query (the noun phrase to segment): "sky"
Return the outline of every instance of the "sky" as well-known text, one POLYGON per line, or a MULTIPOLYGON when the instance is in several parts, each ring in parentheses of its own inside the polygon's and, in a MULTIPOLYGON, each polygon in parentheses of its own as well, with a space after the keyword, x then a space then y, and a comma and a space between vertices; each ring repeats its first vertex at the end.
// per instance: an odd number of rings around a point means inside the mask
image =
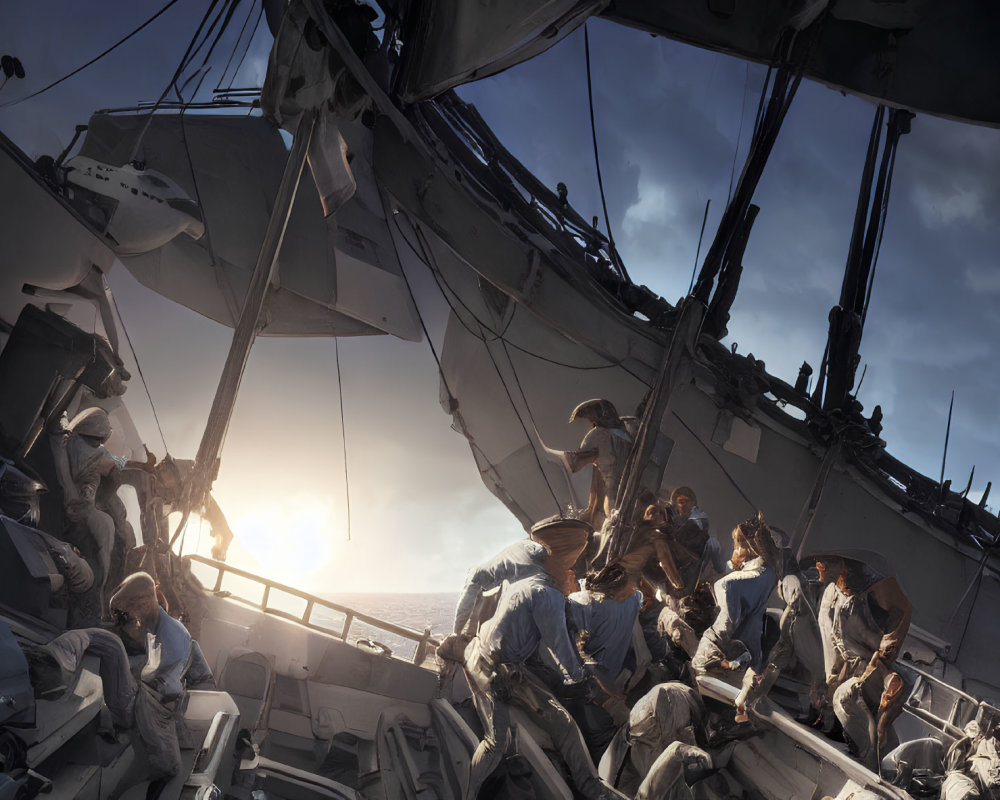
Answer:
MULTIPOLYGON (((371 337, 339 341, 340 382, 333 340, 258 340, 254 346, 229 432, 215 494, 237 534, 230 562, 312 591, 458 591, 467 568, 524 533, 515 519, 483 486, 467 444, 438 406, 438 378, 428 344, 371 337), (345 441, 352 540, 347 540, 345 441), (346 430, 340 427, 340 389, 346 430)), ((889 452, 927 475, 939 475, 950 393, 956 390, 946 474, 961 488, 976 465, 971 497, 977 500, 989 479, 1000 477, 1000 432, 996 419, 1000 231, 994 223, 1000 204, 1000 134, 995 130, 919 115, 900 144, 887 222, 860 356, 867 371, 858 395, 867 412, 881 403, 889 452)), ((711 201, 702 257, 724 208, 733 171, 743 164, 764 68, 598 20, 589 21, 598 144, 612 231, 632 278, 674 303, 688 291, 706 201, 711 201)), ((837 302, 874 106, 806 80, 798 92, 754 199, 761 209, 744 260, 742 284, 725 343, 765 361, 770 372, 793 384, 801 361, 820 366, 830 307, 837 302)), ((85 3, 22 0, 0 6, 0 51, 20 56, 28 75, 0 87, 0 128, 31 156, 59 153, 93 109, 156 100, 175 68, 202 13, 203 4, 181 0, 146 30, 98 63, 35 99, 11 104, 95 56, 158 10, 159 2, 106 3, 98 20, 85 3)), ((508 148, 547 185, 567 184, 571 204, 586 218, 602 213, 591 142, 582 29, 532 61, 458 90, 476 107, 508 148)), ((162 426, 165 449, 137 376, 130 388, 131 407, 152 452, 190 458, 195 453, 232 331, 146 290, 117 264, 109 280, 162 426)), ((260 86, 270 37, 262 22, 251 47, 233 84, 260 86)), ((444 330, 444 306, 427 276, 414 276, 418 299, 437 345, 444 330)), ((245 17, 251 31, 257 13, 244 1, 218 51, 227 57, 245 17)), ((207 531, 191 525, 184 551, 208 552, 207 531)), ((554 445, 570 448, 585 431, 567 426, 567 439, 554 445)), ((203 86, 216 84, 224 58, 203 86)))

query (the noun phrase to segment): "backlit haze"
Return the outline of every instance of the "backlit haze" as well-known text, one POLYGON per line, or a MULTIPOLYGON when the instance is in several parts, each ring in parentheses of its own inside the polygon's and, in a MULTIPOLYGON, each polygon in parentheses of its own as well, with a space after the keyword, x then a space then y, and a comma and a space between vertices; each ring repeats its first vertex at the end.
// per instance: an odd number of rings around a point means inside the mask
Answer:
MULTIPOLYGON (((346 435, 342 433, 334 340, 258 340, 250 356, 214 491, 237 536, 229 562, 311 591, 451 591, 460 588, 466 569, 524 533, 511 514, 483 487, 467 444, 438 406, 438 376, 427 344, 374 337, 339 341, 346 435), (352 540, 348 541, 344 462, 346 440, 352 540)), ((867 373, 858 395, 868 412, 881 403, 889 451, 925 474, 939 475, 950 392, 957 391, 946 475, 959 490, 976 464, 971 497, 978 500, 988 480, 1000 478, 997 355, 1000 233, 994 221, 1000 208, 1000 133, 919 115, 899 147, 888 217, 861 354, 867 373)), ((592 19, 589 25, 600 158, 614 237, 633 280, 674 302, 688 290, 706 200, 712 200, 702 258, 726 203, 736 150, 737 177, 745 155, 765 68, 592 19)), ((727 342, 765 361, 770 372, 792 383, 803 360, 820 367, 830 307, 837 302, 874 106, 804 80, 754 200, 762 209, 749 243, 727 342)), ((183 0, 122 48, 50 91, 20 104, 8 105, 89 60, 159 10, 160 3, 113 2, 94 4, 21 0, 0 7, 0 50, 19 56, 29 75, 0 88, 0 128, 32 157, 58 154, 93 110, 156 100, 174 70, 204 11, 203 3, 183 0)), ((582 29, 533 61, 458 91, 477 108, 507 147, 548 185, 567 184, 570 203, 586 218, 602 213, 591 147, 582 29)), ((232 331, 152 293, 117 264, 109 279, 157 411, 169 451, 180 459, 195 455, 232 331)), ((410 276, 433 340, 439 347, 448 310, 425 273, 410 276)), ((129 405, 151 451, 162 457, 165 450, 134 368, 129 405)), ((270 37, 263 21, 234 86, 261 85, 270 37)), ((246 14, 257 15, 245 2, 219 48, 224 58, 205 83, 204 95, 214 86, 246 14)), ((208 553, 208 534, 195 519, 188 527, 184 550, 208 553)), ((549 446, 573 448, 586 431, 578 422, 549 446)))

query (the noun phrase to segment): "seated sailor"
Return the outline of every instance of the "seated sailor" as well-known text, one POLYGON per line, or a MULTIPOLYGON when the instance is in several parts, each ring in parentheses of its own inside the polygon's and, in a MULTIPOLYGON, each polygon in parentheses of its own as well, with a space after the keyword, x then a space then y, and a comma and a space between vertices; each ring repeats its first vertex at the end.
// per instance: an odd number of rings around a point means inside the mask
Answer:
POLYGON ((858 757, 872 769, 876 766, 881 755, 895 744, 891 724, 900 714, 905 700, 904 681, 894 665, 896 657, 909 629, 912 610, 910 602, 895 578, 884 576, 862 561, 850 557, 846 551, 842 554, 819 554, 808 559, 815 562, 821 582, 826 584, 820 604, 818 619, 824 650, 828 694, 836 715, 858 757))
POLYGON ((692 663, 697 672, 712 670, 735 671, 749 666, 756 670, 761 670, 764 658, 762 640, 767 601, 775 587, 780 566, 778 552, 762 514, 758 512, 757 516, 740 523, 733 531, 732 572, 719 579, 713 586, 719 611, 715 620, 702 636, 692 663))
POLYGON ((117 481, 107 479, 114 473, 132 466, 147 466, 112 454, 105 445, 112 432, 111 422, 106 411, 98 407, 90 407, 80 412, 50 439, 57 472, 64 493, 66 517, 71 523, 81 523, 89 535, 94 549, 101 607, 106 609, 105 592, 112 570, 112 555, 118 538, 120 552, 135 545, 134 534, 125 517, 124 505, 117 496, 117 481))
POLYGON ((151 781, 150 797, 155 795, 180 770, 181 762, 175 717, 186 689, 215 689, 214 678, 197 642, 192 639, 181 623, 171 617, 158 605, 155 584, 151 576, 141 572, 128 577, 111 599, 111 608, 117 624, 114 632, 99 628, 90 628, 67 631, 29 654, 29 662, 41 663, 38 655, 49 655, 62 671, 64 686, 73 684, 67 677, 79 672, 85 653, 98 656, 105 701, 116 726, 123 728, 135 727, 146 752, 148 767, 144 775, 151 781))
MULTIPOLYGON (((941 800, 970 800, 982 798, 994 798, 1000 796, 1000 728, 995 728, 989 733, 984 732, 977 721, 968 722, 963 731, 965 735, 952 743, 945 756, 943 766, 945 774, 940 793, 941 800)), ((893 755, 894 751, 882 761, 893 755)), ((907 746, 903 744, 898 750, 907 746)))
POLYGON ((656 799, 687 800, 693 797, 688 785, 713 767, 713 758, 707 751, 706 725, 708 716, 700 695, 688 685, 680 682, 666 682, 654 687, 635 704, 628 719, 629 762, 621 772, 620 787, 628 793, 634 791, 636 800, 656 799))
POLYGON ((595 677, 602 691, 584 701, 567 705, 580 727, 592 756, 597 762, 618 728, 628 719, 628 708, 625 703, 624 693, 637 665, 637 659, 633 646, 636 625, 643 598, 620 564, 612 563, 599 572, 586 577, 584 590, 570 595, 567 600, 567 615, 570 633, 575 639, 583 657, 593 666, 595 677))
POLYGON ((778 592, 785 605, 780 619, 778 639, 768 656, 765 668, 761 671, 749 670, 745 677, 743 690, 736 703, 742 712, 746 706, 751 706, 759 699, 767 695, 780 674, 787 669, 797 666, 809 683, 809 700, 810 712, 807 718, 801 721, 811 724, 819 724, 823 709, 828 706, 826 679, 823 658, 823 647, 816 614, 817 603, 811 593, 809 584, 791 552, 779 539, 783 534, 777 529, 772 529, 777 544, 781 546, 782 576, 778 584, 778 592))
POLYGON ((567 684, 582 684, 586 674, 575 652, 566 627, 564 583, 567 572, 584 550, 589 532, 574 520, 550 522, 533 532, 533 537, 544 540, 547 551, 545 571, 503 586, 496 614, 484 624, 465 652, 465 669, 475 706, 483 727, 484 735, 472 758, 467 799, 476 798, 485 781, 499 764, 511 741, 510 705, 522 709, 547 733, 565 760, 573 783, 580 795, 591 800, 616 796, 600 779, 575 722, 546 686, 526 665, 526 661, 537 653, 553 662, 567 684))

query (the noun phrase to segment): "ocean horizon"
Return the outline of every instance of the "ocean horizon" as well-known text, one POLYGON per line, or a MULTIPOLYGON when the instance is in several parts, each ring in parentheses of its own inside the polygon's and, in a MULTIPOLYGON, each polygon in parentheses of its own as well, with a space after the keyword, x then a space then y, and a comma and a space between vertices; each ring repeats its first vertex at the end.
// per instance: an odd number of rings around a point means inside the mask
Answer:
MULTIPOLYGON (((363 614, 421 633, 429 629, 432 637, 442 638, 451 631, 455 609, 459 596, 458 592, 423 593, 419 592, 349 592, 332 592, 320 594, 324 599, 363 614)), ((347 640, 353 642, 363 639, 369 639, 387 646, 397 655, 404 658, 411 658, 416 648, 416 642, 356 620, 351 625, 347 640)), ((313 623, 338 631, 343 629, 344 617, 336 612, 317 607, 314 611, 311 619, 313 623)))

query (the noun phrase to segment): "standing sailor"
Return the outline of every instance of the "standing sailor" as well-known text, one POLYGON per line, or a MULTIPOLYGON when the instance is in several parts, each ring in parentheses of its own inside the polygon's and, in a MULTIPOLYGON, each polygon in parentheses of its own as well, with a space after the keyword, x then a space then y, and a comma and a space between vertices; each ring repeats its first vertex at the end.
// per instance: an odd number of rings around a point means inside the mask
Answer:
POLYGON ((498 588, 505 582, 514 582, 544 571, 548 552, 540 542, 525 538, 507 547, 488 560, 471 569, 468 574, 457 604, 453 629, 454 634, 471 636, 475 631, 468 631, 477 603, 484 593, 498 588))
POLYGON ((484 737, 473 754, 466 800, 474 800, 491 772, 498 766, 511 741, 510 705, 522 709, 547 733, 564 758, 577 791, 588 800, 606 800, 617 795, 600 780, 574 719, 524 663, 536 653, 558 669, 566 685, 581 685, 586 675, 570 640, 565 621, 564 578, 587 544, 588 532, 575 520, 558 520, 533 528, 533 537, 544 541, 548 553, 544 571, 503 587, 495 616, 483 624, 477 637, 472 640, 465 652, 465 668, 476 709, 483 725, 484 737))
POLYGON ((894 668, 894 662, 909 629, 912 610, 910 602, 895 578, 885 576, 859 560, 838 554, 820 554, 813 557, 821 580, 826 585, 819 608, 819 626, 823 641, 828 691, 834 711, 862 762, 874 769, 877 765, 880 752, 889 748, 892 722, 900 715, 905 698, 902 678, 894 668))
POLYGON ((579 418, 588 421, 592 426, 583 439, 578 450, 562 452, 562 459, 566 468, 575 473, 590 463, 594 466, 588 508, 582 517, 596 529, 600 529, 604 521, 616 507, 617 493, 632 444, 632 439, 614 405, 606 399, 592 399, 578 405, 569 418, 570 424, 579 418))
MULTIPOLYGON (((809 699, 810 713, 804 722, 817 725, 828 702, 823 646, 815 609, 817 604, 810 594, 809 584, 789 548, 776 538, 776 544, 782 544, 780 551, 783 567, 783 574, 778 584, 778 594, 787 603, 779 621, 779 638, 767 658, 767 664, 763 671, 752 671, 747 673, 742 692, 736 703, 741 714, 745 713, 745 706, 751 706, 759 699, 767 695, 781 673, 796 663, 807 672, 810 680, 809 699)), ((772 533, 777 537, 781 535, 776 528, 772 533)))

